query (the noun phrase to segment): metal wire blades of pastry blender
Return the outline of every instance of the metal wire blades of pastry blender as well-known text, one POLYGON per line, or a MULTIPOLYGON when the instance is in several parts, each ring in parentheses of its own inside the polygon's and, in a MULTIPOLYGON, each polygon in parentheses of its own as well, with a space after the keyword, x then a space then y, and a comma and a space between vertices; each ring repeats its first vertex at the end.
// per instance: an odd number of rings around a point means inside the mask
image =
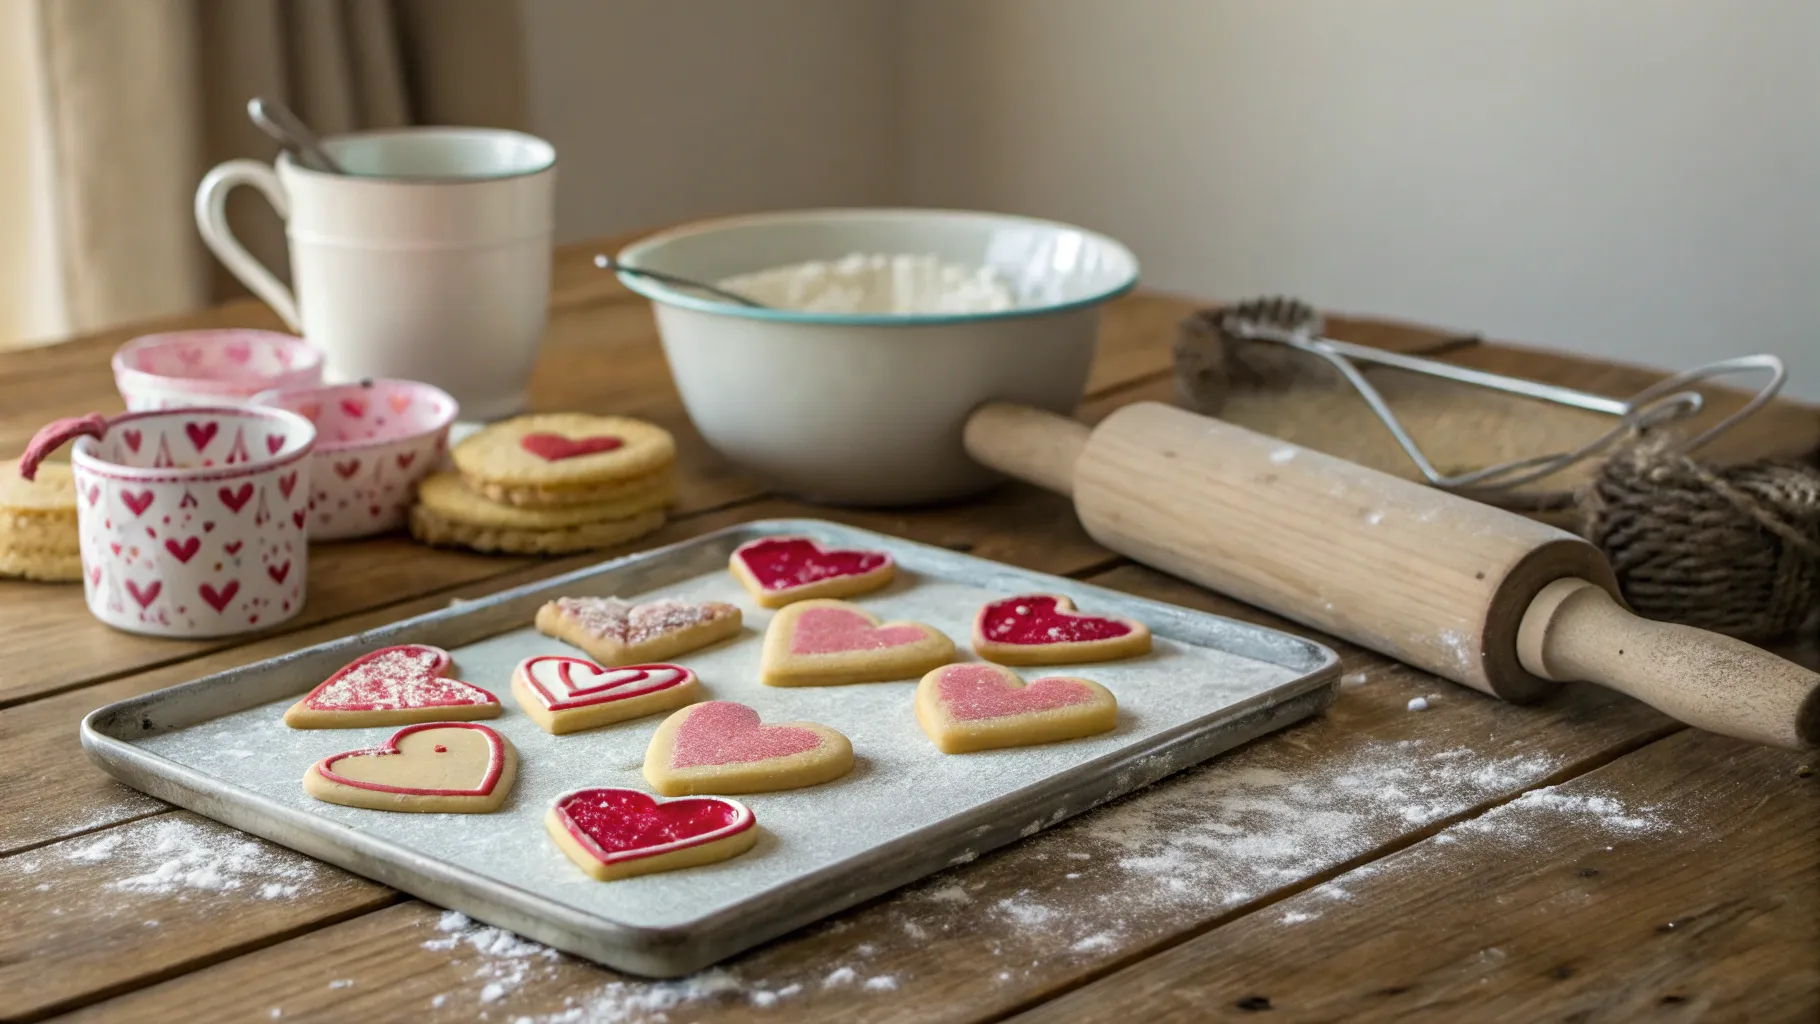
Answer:
MULTIPOLYGON (((1285 298, 1264 298, 1237 304, 1219 313, 1219 330, 1230 338, 1283 345, 1327 362, 1358 392, 1430 485, 1496 504, 1512 503, 1508 491, 1603 453, 1627 437, 1694 417, 1704 406, 1703 396, 1688 385, 1739 374, 1768 370, 1770 378, 1745 405, 1707 429, 1674 445, 1674 451, 1690 454, 1752 415, 1773 399, 1787 379, 1782 359, 1766 353, 1718 360, 1673 375, 1623 400, 1325 338, 1321 315, 1307 303, 1285 298), (1451 475, 1438 470, 1407 431, 1380 392, 1359 369, 1358 362, 1379 365, 1612 416, 1611 429, 1577 448, 1507 461, 1451 475)), ((1571 494, 1526 495, 1519 503, 1533 508, 1571 505, 1571 494)))

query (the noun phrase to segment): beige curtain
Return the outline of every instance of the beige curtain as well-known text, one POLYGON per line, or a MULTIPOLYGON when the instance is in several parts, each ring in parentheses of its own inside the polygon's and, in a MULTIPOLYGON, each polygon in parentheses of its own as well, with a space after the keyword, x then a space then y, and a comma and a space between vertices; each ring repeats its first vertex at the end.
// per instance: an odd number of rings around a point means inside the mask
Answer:
MULTIPOLYGON (((516 0, 34 0, 44 86, 43 138, 53 167, 51 205, 65 322, 73 332, 190 309, 242 292, 201 247, 191 215, 192 195, 202 173, 216 162, 241 155, 270 160, 278 148, 247 121, 244 103, 254 95, 279 97, 322 134, 418 123, 521 127, 526 117, 522 38, 516 0)), ((282 229, 272 211, 244 189, 229 204, 237 235, 273 268, 284 268, 282 229)))

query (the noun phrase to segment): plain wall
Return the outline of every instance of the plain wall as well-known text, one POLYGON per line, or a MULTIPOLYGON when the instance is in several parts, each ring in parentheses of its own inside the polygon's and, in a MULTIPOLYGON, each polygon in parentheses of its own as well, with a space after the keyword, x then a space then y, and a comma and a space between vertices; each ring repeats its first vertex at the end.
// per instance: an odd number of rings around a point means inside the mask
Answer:
POLYGON ((572 238, 744 208, 896 202, 988 208, 1056 217, 1110 232, 1138 251, 1147 286, 1220 300, 1287 292, 1332 309, 1388 315, 1669 368, 1759 350, 1790 359, 1796 393, 1820 399, 1820 0, 1506 0, 765 0, 617 1, 525 0, 535 125, 562 149, 561 227, 572 238))

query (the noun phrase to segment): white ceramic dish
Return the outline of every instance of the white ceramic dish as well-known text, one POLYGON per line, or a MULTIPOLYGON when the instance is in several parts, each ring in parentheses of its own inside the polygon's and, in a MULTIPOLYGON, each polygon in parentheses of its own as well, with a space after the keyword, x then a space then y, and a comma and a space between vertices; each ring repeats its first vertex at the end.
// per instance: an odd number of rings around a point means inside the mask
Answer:
POLYGON ((745 308, 633 275, 620 275, 627 287, 653 300, 663 346, 689 415, 711 445, 786 491, 815 501, 851 505, 905 505, 957 498, 989 487, 997 476, 967 458, 960 439, 965 415, 984 402, 1005 399, 1067 414, 1079 402, 1091 365, 1101 305, 1135 285, 1138 261, 1126 247, 1105 236, 1055 222, 987 213, 928 210, 857 210, 790 211, 703 222, 654 235, 620 251, 619 262, 708 281, 804 260, 835 259, 854 252, 932 254, 945 261, 991 267, 1013 285, 1021 304, 1012 310, 979 314, 848 315, 745 308))
POLYGON ((140 411, 246 403, 254 394, 269 389, 316 385, 322 378, 323 354, 297 336, 254 329, 218 329, 161 333, 134 338, 117 350, 111 361, 117 388, 131 411, 140 411))

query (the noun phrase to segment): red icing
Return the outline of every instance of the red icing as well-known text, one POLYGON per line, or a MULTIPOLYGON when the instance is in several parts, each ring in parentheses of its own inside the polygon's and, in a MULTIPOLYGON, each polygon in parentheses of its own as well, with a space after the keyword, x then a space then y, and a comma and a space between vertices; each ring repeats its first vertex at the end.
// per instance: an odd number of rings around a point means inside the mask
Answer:
POLYGON ((843 576, 855 576, 875 572, 892 564, 891 556, 881 551, 826 549, 806 537, 773 537, 748 542, 735 551, 734 555, 765 591, 784 591, 843 576))
POLYGON ((519 667, 519 675, 547 709, 554 711, 565 710, 627 699, 686 684, 694 675, 688 669, 668 664, 651 664, 605 668, 585 659, 563 656, 538 656, 524 660, 519 667), (545 684, 544 675, 553 666, 557 679, 555 687, 545 684))
POLYGON ((618 449, 624 445, 623 439, 613 436, 597 436, 582 438, 570 438, 554 433, 541 432, 527 434, 520 439, 520 445, 526 451, 547 461, 555 461, 618 449))
POLYGON ((996 643, 1030 645, 1088 642, 1112 639, 1128 635, 1133 631, 1130 624, 1120 619, 1091 616, 1058 609, 1056 597, 1048 595, 1023 595, 987 604, 979 614, 979 633, 985 639, 996 643))
POLYGON ((717 797, 686 797, 661 802, 637 790, 596 787, 559 796, 552 809, 571 836, 597 861, 611 863, 653 856, 726 838, 755 826, 755 816, 744 805, 717 797))
POLYGON ((986 665, 966 664, 947 667, 937 681, 937 692, 941 703, 954 719, 966 721, 1022 715, 1093 702, 1095 693, 1078 681, 1053 677, 1036 680, 1021 688, 1002 670, 986 665))
POLYGON ((826 654, 859 651, 879 650, 912 644, 923 640, 927 635, 922 628, 913 625, 877 626, 863 614, 850 609, 830 607, 814 607, 806 610, 797 618, 791 640, 791 652, 799 654, 826 654))
POLYGON ((302 702, 310 710, 360 712, 499 703, 495 696, 482 688, 446 677, 453 661, 447 652, 437 647, 416 644, 395 646, 374 651, 348 664, 310 692, 302 702))
POLYGON ((755 762, 786 757, 812 750, 822 745, 822 736, 808 729, 790 726, 763 726, 756 711, 741 704, 723 701, 711 701, 692 706, 678 730, 671 761, 673 767, 679 768, 755 762))
MULTIPOLYGON (((316 769, 319 775, 338 784, 374 791, 417 796, 488 796, 503 773, 504 755, 502 740, 493 729, 477 723, 443 723, 411 724, 398 730, 379 747, 330 755, 317 764, 316 769), (401 738, 424 729, 443 729, 464 728, 476 730, 484 736, 489 746, 489 763, 479 785, 473 789, 435 789, 393 786, 387 784, 351 779, 335 773, 332 767, 339 761, 351 758, 378 757, 399 755, 398 743, 401 738)), ((446 748, 438 744, 435 753, 447 753, 446 748)))

